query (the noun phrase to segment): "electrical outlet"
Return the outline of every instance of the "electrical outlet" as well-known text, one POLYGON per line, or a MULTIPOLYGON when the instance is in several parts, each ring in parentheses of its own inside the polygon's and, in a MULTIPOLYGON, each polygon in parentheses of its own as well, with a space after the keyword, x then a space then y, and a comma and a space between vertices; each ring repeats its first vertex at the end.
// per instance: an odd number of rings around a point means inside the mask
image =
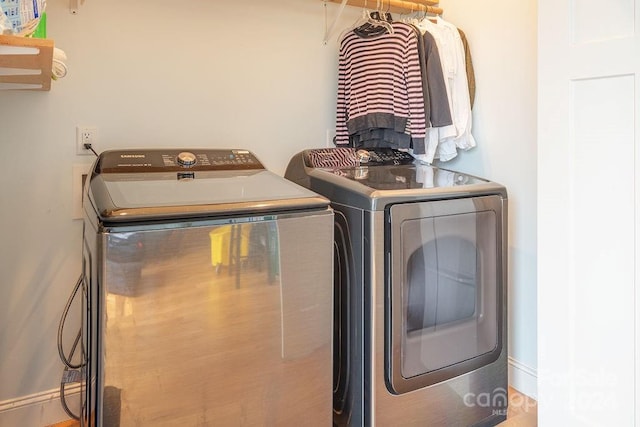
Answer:
POLYGON ((85 144, 91 144, 92 149, 96 150, 97 138, 97 127, 77 126, 76 129, 76 155, 91 155, 95 154, 89 149, 85 148, 85 144))

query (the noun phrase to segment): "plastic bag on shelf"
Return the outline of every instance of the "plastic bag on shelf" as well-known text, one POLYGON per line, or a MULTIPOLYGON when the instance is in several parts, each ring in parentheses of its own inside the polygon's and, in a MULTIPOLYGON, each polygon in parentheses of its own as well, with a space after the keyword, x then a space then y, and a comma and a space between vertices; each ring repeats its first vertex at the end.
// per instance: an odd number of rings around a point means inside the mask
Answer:
MULTIPOLYGON (((1 19, 0 26, 6 26, 6 20, 10 23, 9 34, 20 36, 29 36, 35 31, 46 8, 46 0, 0 0, 0 8, 7 20, 1 19)), ((7 33, 6 28, 0 27, 0 33, 7 33)))
POLYGON ((12 35, 13 33, 12 23, 4 13, 0 13, 0 35, 12 35))

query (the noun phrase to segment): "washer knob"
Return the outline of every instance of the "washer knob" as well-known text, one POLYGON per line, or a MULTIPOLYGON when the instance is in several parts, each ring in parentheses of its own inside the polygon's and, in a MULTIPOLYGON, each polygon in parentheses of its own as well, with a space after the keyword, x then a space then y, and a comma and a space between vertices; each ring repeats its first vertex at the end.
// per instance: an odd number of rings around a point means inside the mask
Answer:
POLYGON ((189 152, 180 152, 177 157, 177 161, 181 166, 188 167, 193 166, 196 162, 196 157, 193 153, 189 152))

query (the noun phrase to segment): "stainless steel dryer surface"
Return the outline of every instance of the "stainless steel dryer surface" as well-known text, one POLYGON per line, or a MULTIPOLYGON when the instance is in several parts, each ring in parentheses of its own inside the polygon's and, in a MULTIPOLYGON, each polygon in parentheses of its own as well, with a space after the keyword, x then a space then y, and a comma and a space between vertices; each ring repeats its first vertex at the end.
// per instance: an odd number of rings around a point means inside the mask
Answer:
POLYGON ((291 159, 285 177, 329 198, 334 212, 334 424, 340 426, 476 426, 495 425, 507 417, 507 335, 506 312, 507 256, 507 193, 503 186, 484 179, 415 162, 407 153, 386 149, 359 151, 349 148, 305 150, 291 159))
POLYGON ((110 151, 101 154, 93 168, 84 198, 85 213, 83 343, 87 353, 87 380, 82 389, 83 425, 111 426, 326 425, 331 424, 332 314, 332 239, 333 213, 326 198, 267 171, 253 154, 245 150, 184 149, 110 151))

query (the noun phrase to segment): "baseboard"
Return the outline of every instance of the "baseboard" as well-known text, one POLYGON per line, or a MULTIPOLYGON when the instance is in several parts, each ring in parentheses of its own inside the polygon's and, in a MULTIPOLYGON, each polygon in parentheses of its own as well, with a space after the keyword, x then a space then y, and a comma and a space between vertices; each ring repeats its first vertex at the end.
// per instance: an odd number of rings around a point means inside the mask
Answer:
MULTIPOLYGON (((0 426, 46 426, 70 419, 61 405, 59 389, 53 389, 0 402, 0 426)), ((80 384, 74 384, 66 386, 65 396, 70 409, 76 414, 78 410, 79 404, 80 384)))
POLYGON ((511 357, 508 357, 508 367, 509 385, 523 394, 537 400, 537 370, 530 367, 519 362, 511 357))

